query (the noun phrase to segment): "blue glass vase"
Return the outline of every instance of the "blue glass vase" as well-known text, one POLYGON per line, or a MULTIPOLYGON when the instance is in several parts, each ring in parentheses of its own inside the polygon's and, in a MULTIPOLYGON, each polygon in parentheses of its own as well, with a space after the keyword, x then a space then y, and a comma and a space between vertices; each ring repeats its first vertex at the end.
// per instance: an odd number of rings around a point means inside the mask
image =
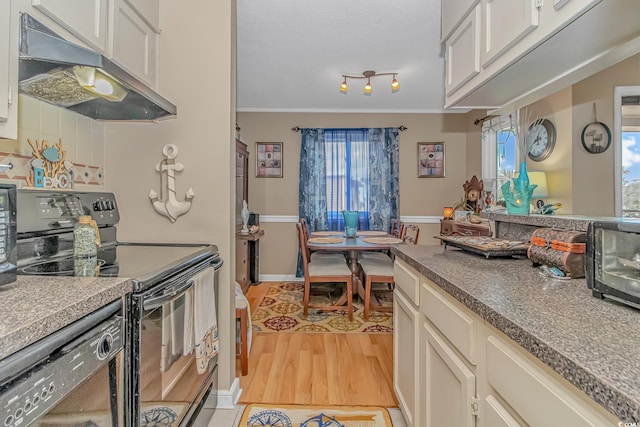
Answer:
POLYGON ((525 161, 521 162, 519 175, 515 178, 512 179, 512 183, 508 181, 503 184, 501 188, 506 205, 507 211, 510 214, 528 215, 530 212, 530 205, 532 198, 533 192, 537 185, 531 184, 529 178, 525 161))
POLYGON ((356 236, 358 220, 358 211, 349 211, 343 210, 342 213, 344 218, 345 228, 345 233, 347 237, 354 237, 356 236))

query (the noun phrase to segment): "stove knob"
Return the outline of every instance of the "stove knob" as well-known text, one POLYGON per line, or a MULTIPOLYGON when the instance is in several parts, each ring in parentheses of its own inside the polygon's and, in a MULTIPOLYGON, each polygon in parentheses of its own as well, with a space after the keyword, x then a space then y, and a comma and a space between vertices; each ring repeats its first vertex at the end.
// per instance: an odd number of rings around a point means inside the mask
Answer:
POLYGON ((94 212, 95 211, 101 211, 100 201, 95 201, 93 205, 94 212))
POLYGON ((113 336, 108 333, 103 335, 100 340, 97 346, 97 356, 99 360, 103 360, 108 357, 112 349, 113 345, 113 336))

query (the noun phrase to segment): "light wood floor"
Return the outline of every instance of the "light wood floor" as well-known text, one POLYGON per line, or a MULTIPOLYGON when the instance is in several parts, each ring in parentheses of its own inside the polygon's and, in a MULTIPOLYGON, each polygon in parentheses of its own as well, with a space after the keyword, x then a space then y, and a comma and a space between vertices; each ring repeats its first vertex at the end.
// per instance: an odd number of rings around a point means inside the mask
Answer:
MULTIPOLYGON (((241 403, 309 404, 320 405, 334 404, 351 405, 371 405, 387 407, 397 407, 397 401, 393 392, 393 334, 325 333, 292 333, 254 332, 252 346, 249 358, 249 372, 245 377, 240 376, 239 363, 236 370, 243 392, 240 398, 241 403)), ((253 311, 272 282, 266 282, 249 289, 247 296, 253 311)))

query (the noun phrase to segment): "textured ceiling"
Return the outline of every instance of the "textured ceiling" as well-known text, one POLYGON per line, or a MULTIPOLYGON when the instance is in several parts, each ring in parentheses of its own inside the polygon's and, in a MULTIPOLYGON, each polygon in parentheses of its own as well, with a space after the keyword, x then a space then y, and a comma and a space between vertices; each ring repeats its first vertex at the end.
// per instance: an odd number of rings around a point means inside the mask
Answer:
POLYGON ((309 112, 442 112, 444 103, 444 63, 440 41, 440 0, 238 0, 237 45, 237 111, 309 112), (338 92, 342 74, 361 75, 364 70, 374 70, 379 73, 397 71, 401 89, 391 94, 390 85, 392 76, 380 76, 372 78, 373 94, 363 95, 364 80, 349 80, 348 94, 338 92))

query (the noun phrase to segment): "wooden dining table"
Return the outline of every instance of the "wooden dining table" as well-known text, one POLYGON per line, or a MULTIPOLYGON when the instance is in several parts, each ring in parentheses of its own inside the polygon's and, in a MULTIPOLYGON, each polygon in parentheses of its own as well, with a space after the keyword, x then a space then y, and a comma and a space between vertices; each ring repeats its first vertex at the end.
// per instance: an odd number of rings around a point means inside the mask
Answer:
MULTIPOLYGON (((312 232, 307 242, 307 246, 310 251, 343 252, 347 253, 347 261, 353 276, 353 291, 354 295, 357 293, 364 300, 364 287, 360 275, 360 269, 358 263, 358 254, 364 251, 381 251, 388 250, 392 247, 403 242, 389 234, 376 233, 375 235, 365 234, 358 234, 354 237, 346 237, 344 233, 338 232, 330 234, 332 232, 319 232, 317 235, 312 232), (337 243, 322 243, 314 241, 314 237, 341 237, 343 240, 337 243), (363 240, 374 237, 376 238, 380 237, 397 240, 397 243, 370 243, 363 240)), ((340 299, 344 298, 346 304, 346 294, 340 299)))

